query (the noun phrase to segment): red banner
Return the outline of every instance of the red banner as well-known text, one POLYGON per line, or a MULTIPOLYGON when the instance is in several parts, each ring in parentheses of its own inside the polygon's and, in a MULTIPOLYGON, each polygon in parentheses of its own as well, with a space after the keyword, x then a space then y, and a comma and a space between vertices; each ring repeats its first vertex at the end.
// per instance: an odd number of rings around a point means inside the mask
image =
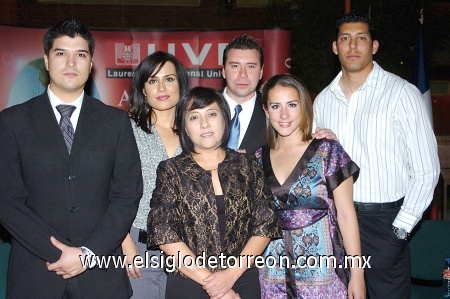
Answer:
MULTIPOLYGON (((97 43, 93 59, 93 71, 86 92, 108 104, 121 108, 125 108, 133 71, 140 61, 150 54, 159 50, 171 53, 177 57, 187 68, 191 79, 192 86, 202 85, 219 89, 224 87, 225 81, 222 77, 222 59, 223 51, 230 39, 238 35, 245 33, 256 38, 264 50, 265 62, 263 82, 275 74, 284 73, 289 73, 290 65, 290 31, 284 30, 251 30, 247 31, 209 31, 163 32, 123 31, 92 31, 97 43)), ((45 91, 48 83, 48 79, 43 60, 43 51, 42 38, 47 30, 0 26, 0 40, 2 41, 0 67, 0 109, 21 103, 45 91)))

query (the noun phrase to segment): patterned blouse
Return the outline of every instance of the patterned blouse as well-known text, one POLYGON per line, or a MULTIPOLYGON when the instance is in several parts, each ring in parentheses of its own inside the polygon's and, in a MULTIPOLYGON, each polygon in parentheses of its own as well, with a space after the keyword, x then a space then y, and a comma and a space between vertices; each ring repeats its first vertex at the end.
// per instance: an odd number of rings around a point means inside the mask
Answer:
MULTIPOLYGON (((221 242, 217 212, 216 201, 210 172, 200 167, 189 154, 184 153, 174 158, 162 162, 158 167, 156 185, 151 203, 151 209, 148 220, 148 233, 150 246, 180 242, 185 242, 195 255, 209 255, 219 256, 221 252, 226 256, 233 256, 238 257, 251 236, 261 236, 273 239, 283 237, 275 209, 272 194, 265 180, 264 175, 255 157, 243 154, 227 149, 225 159, 218 166, 219 179, 224 194, 226 221, 225 239, 221 242)), ((172 274, 183 276, 178 270, 172 274)), ((208 267, 212 272, 219 269, 208 267)))
MULTIPOLYGON (((137 126, 135 122, 131 120, 132 127, 138 148, 141 161, 142 173, 144 186, 143 195, 140 201, 138 211, 135 219, 133 223, 134 227, 145 230, 147 229, 147 220, 150 209, 150 203, 153 190, 155 186, 156 176, 156 170, 160 162, 169 159, 164 145, 155 127, 151 126, 151 134, 144 132, 141 128, 137 126)), ((181 154, 181 145, 175 150, 175 155, 181 154)))

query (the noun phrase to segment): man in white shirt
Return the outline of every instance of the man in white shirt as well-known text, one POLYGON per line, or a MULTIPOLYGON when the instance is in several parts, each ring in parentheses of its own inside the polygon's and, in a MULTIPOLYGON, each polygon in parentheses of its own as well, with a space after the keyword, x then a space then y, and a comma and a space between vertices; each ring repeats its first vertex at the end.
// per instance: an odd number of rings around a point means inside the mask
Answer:
POLYGON ((354 11, 346 15, 337 22, 337 37, 332 46, 333 51, 339 58, 342 70, 334 80, 316 98, 314 104, 315 127, 330 128, 335 133, 345 149, 360 168, 360 175, 354 186, 354 201, 359 223, 363 255, 371 257, 369 262, 371 267, 365 269, 367 291, 370 298, 410 298, 410 261, 407 237, 419 220, 432 199, 439 172, 439 165, 436 140, 420 94, 416 87, 395 75, 385 71, 372 59, 379 47, 370 19, 354 11))
POLYGON ((263 74, 264 58, 262 49, 255 39, 245 34, 236 37, 228 44, 224 51, 223 58, 223 67, 222 74, 227 83, 223 93, 225 99, 230 107, 232 123, 238 123, 237 127, 232 125, 230 140, 228 146, 233 149, 240 149, 249 154, 253 154, 259 147, 265 143, 265 136, 266 120, 260 99, 260 95, 257 89, 260 80, 263 74), (239 104, 239 113, 236 109, 239 104), (238 120, 234 119, 237 113, 238 120))

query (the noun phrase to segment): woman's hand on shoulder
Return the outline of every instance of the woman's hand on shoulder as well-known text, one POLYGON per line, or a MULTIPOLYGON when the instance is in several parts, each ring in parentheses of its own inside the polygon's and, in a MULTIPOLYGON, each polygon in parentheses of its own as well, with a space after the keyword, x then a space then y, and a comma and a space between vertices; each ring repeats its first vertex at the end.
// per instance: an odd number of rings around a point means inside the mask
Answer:
POLYGON ((325 138, 338 141, 337 137, 334 132, 329 129, 321 128, 316 128, 314 133, 313 134, 313 138, 317 139, 321 139, 325 138))

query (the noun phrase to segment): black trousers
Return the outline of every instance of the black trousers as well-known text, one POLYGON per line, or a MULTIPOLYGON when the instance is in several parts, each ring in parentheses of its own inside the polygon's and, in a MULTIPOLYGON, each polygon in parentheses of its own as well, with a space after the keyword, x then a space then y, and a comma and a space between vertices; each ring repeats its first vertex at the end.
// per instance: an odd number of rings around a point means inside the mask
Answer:
MULTIPOLYGON (((207 293, 203 289, 201 285, 190 279, 169 274, 167 276, 166 299, 177 299, 181 298, 186 299, 208 299, 210 298, 207 293)), ((243 299, 260 299, 261 297, 260 286, 257 268, 253 268, 244 272, 244 274, 237 280, 232 289, 243 299)))
POLYGON ((408 241, 404 240, 398 240, 392 229, 392 224, 400 208, 374 211, 358 211, 357 216, 359 224, 361 239, 362 254, 367 257, 370 256, 369 264, 371 268, 364 268, 368 298, 373 299, 409 299, 411 286, 410 279, 411 272, 409 248, 408 241))
POLYGON ((76 278, 72 278, 67 280, 65 291, 63 295, 63 299, 82 299, 83 297, 82 292, 77 282, 77 280, 76 278))

